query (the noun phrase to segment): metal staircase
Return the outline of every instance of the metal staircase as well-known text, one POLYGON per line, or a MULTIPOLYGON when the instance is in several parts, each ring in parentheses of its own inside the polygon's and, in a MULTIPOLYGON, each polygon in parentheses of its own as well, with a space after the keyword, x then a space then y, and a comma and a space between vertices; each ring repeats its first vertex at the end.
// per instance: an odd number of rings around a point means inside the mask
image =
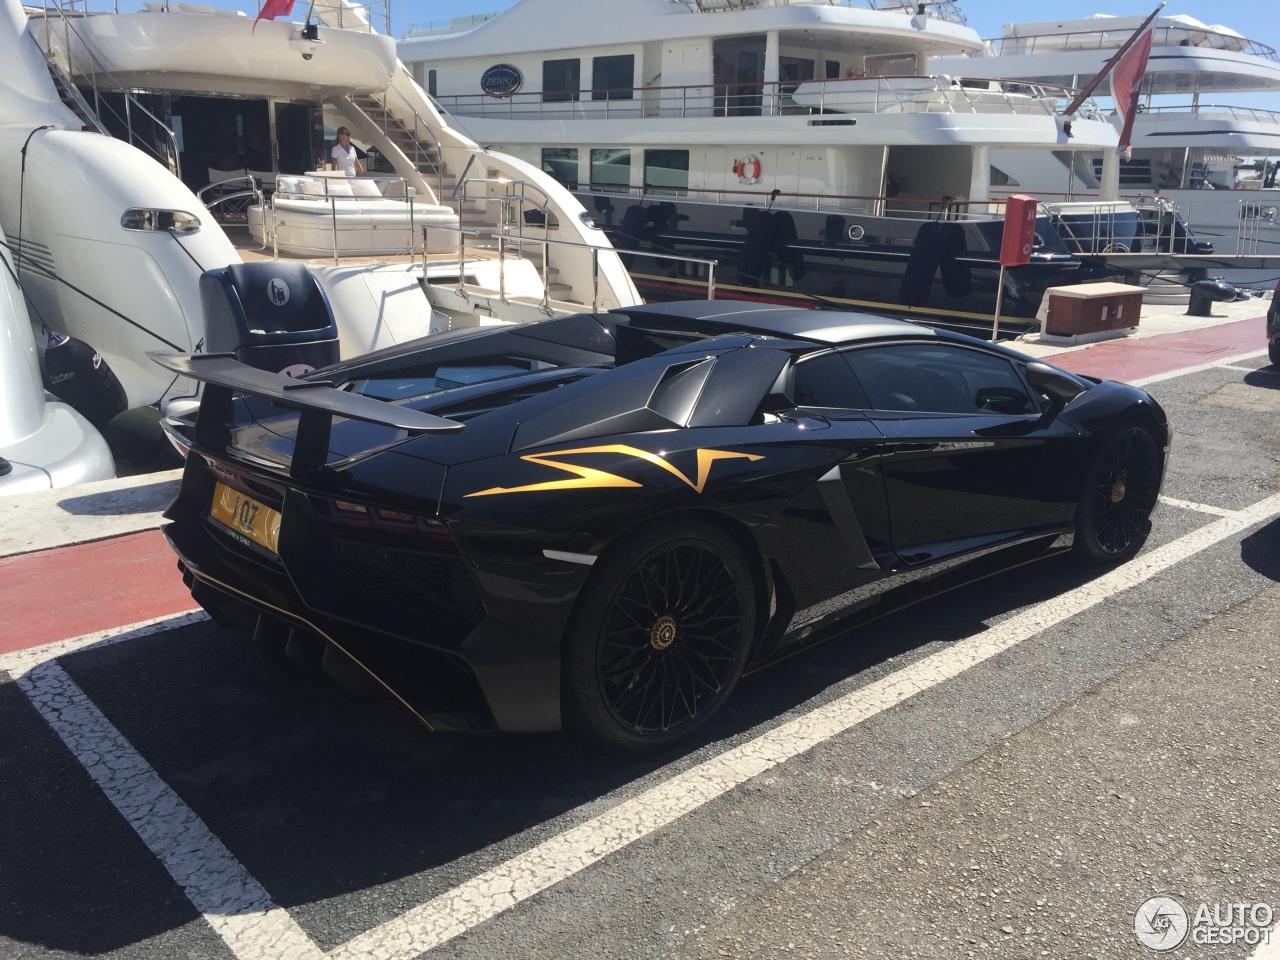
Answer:
MULTIPOLYGON (((81 36, 74 21, 84 19, 82 14, 65 11, 60 0, 52 0, 43 7, 43 24, 48 50, 32 32, 28 33, 45 59, 55 86, 64 104, 81 120, 83 128, 121 139, 151 156, 177 176, 182 177, 175 133, 167 124, 156 116, 108 71, 81 36), (67 70, 59 67, 53 51, 58 41, 62 44, 67 70), (72 68, 76 62, 88 63, 87 72, 76 74, 72 68), (118 109, 104 93, 118 98, 118 109)), ((33 25, 40 19, 40 12, 28 10, 28 19, 33 25)))

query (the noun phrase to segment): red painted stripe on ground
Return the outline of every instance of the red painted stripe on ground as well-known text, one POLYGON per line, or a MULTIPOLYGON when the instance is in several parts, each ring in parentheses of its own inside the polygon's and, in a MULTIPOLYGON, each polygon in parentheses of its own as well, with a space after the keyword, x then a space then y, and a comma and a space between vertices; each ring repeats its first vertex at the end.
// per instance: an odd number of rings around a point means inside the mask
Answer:
POLYGON ((153 531, 0 559, 0 653, 8 653, 148 619, 192 610, 197 608, 176 567, 176 557, 159 531, 153 531))
POLYGON ((1114 340, 1093 345, 1077 351, 1055 355, 1049 361, 1070 371, 1127 382, 1204 364, 1266 347, 1265 316, 1183 332, 1163 334, 1139 340, 1114 340))

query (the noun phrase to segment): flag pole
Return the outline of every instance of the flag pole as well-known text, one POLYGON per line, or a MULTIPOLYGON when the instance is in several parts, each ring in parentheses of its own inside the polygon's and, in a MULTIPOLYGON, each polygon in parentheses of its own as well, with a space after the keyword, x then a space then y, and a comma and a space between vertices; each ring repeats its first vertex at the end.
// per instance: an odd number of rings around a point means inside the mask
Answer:
POLYGON ((1158 6, 1116 52, 1093 79, 1086 84, 1063 112, 1063 116, 1071 116, 1092 94, 1103 81, 1114 66, 1133 45, 1141 35, 1160 13, 1167 3, 1161 2, 1158 6))

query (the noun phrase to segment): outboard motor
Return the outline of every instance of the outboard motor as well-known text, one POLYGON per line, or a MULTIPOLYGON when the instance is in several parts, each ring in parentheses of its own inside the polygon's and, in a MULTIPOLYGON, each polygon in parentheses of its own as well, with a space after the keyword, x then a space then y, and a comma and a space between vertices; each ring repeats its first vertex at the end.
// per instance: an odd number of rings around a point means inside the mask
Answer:
POLYGON ((242 363, 295 378, 340 360, 338 330, 326 294, 305 264, 283 261, 241 263, 204 273, 199 284, 206 327, 206 352, 234 354, 242 363))

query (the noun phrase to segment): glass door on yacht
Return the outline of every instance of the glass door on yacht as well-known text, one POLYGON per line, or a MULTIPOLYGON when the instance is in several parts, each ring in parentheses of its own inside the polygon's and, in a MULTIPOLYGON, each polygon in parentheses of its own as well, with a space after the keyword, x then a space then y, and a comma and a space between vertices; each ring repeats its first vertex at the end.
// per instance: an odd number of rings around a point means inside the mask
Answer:
POLYGON ((273 156, 276 172, 283 174, 300 174, 316 168, 328 166, 328 158, 323 137, 323 121, 320 106, 305 102, 272 101, 272 136, 273 156))

